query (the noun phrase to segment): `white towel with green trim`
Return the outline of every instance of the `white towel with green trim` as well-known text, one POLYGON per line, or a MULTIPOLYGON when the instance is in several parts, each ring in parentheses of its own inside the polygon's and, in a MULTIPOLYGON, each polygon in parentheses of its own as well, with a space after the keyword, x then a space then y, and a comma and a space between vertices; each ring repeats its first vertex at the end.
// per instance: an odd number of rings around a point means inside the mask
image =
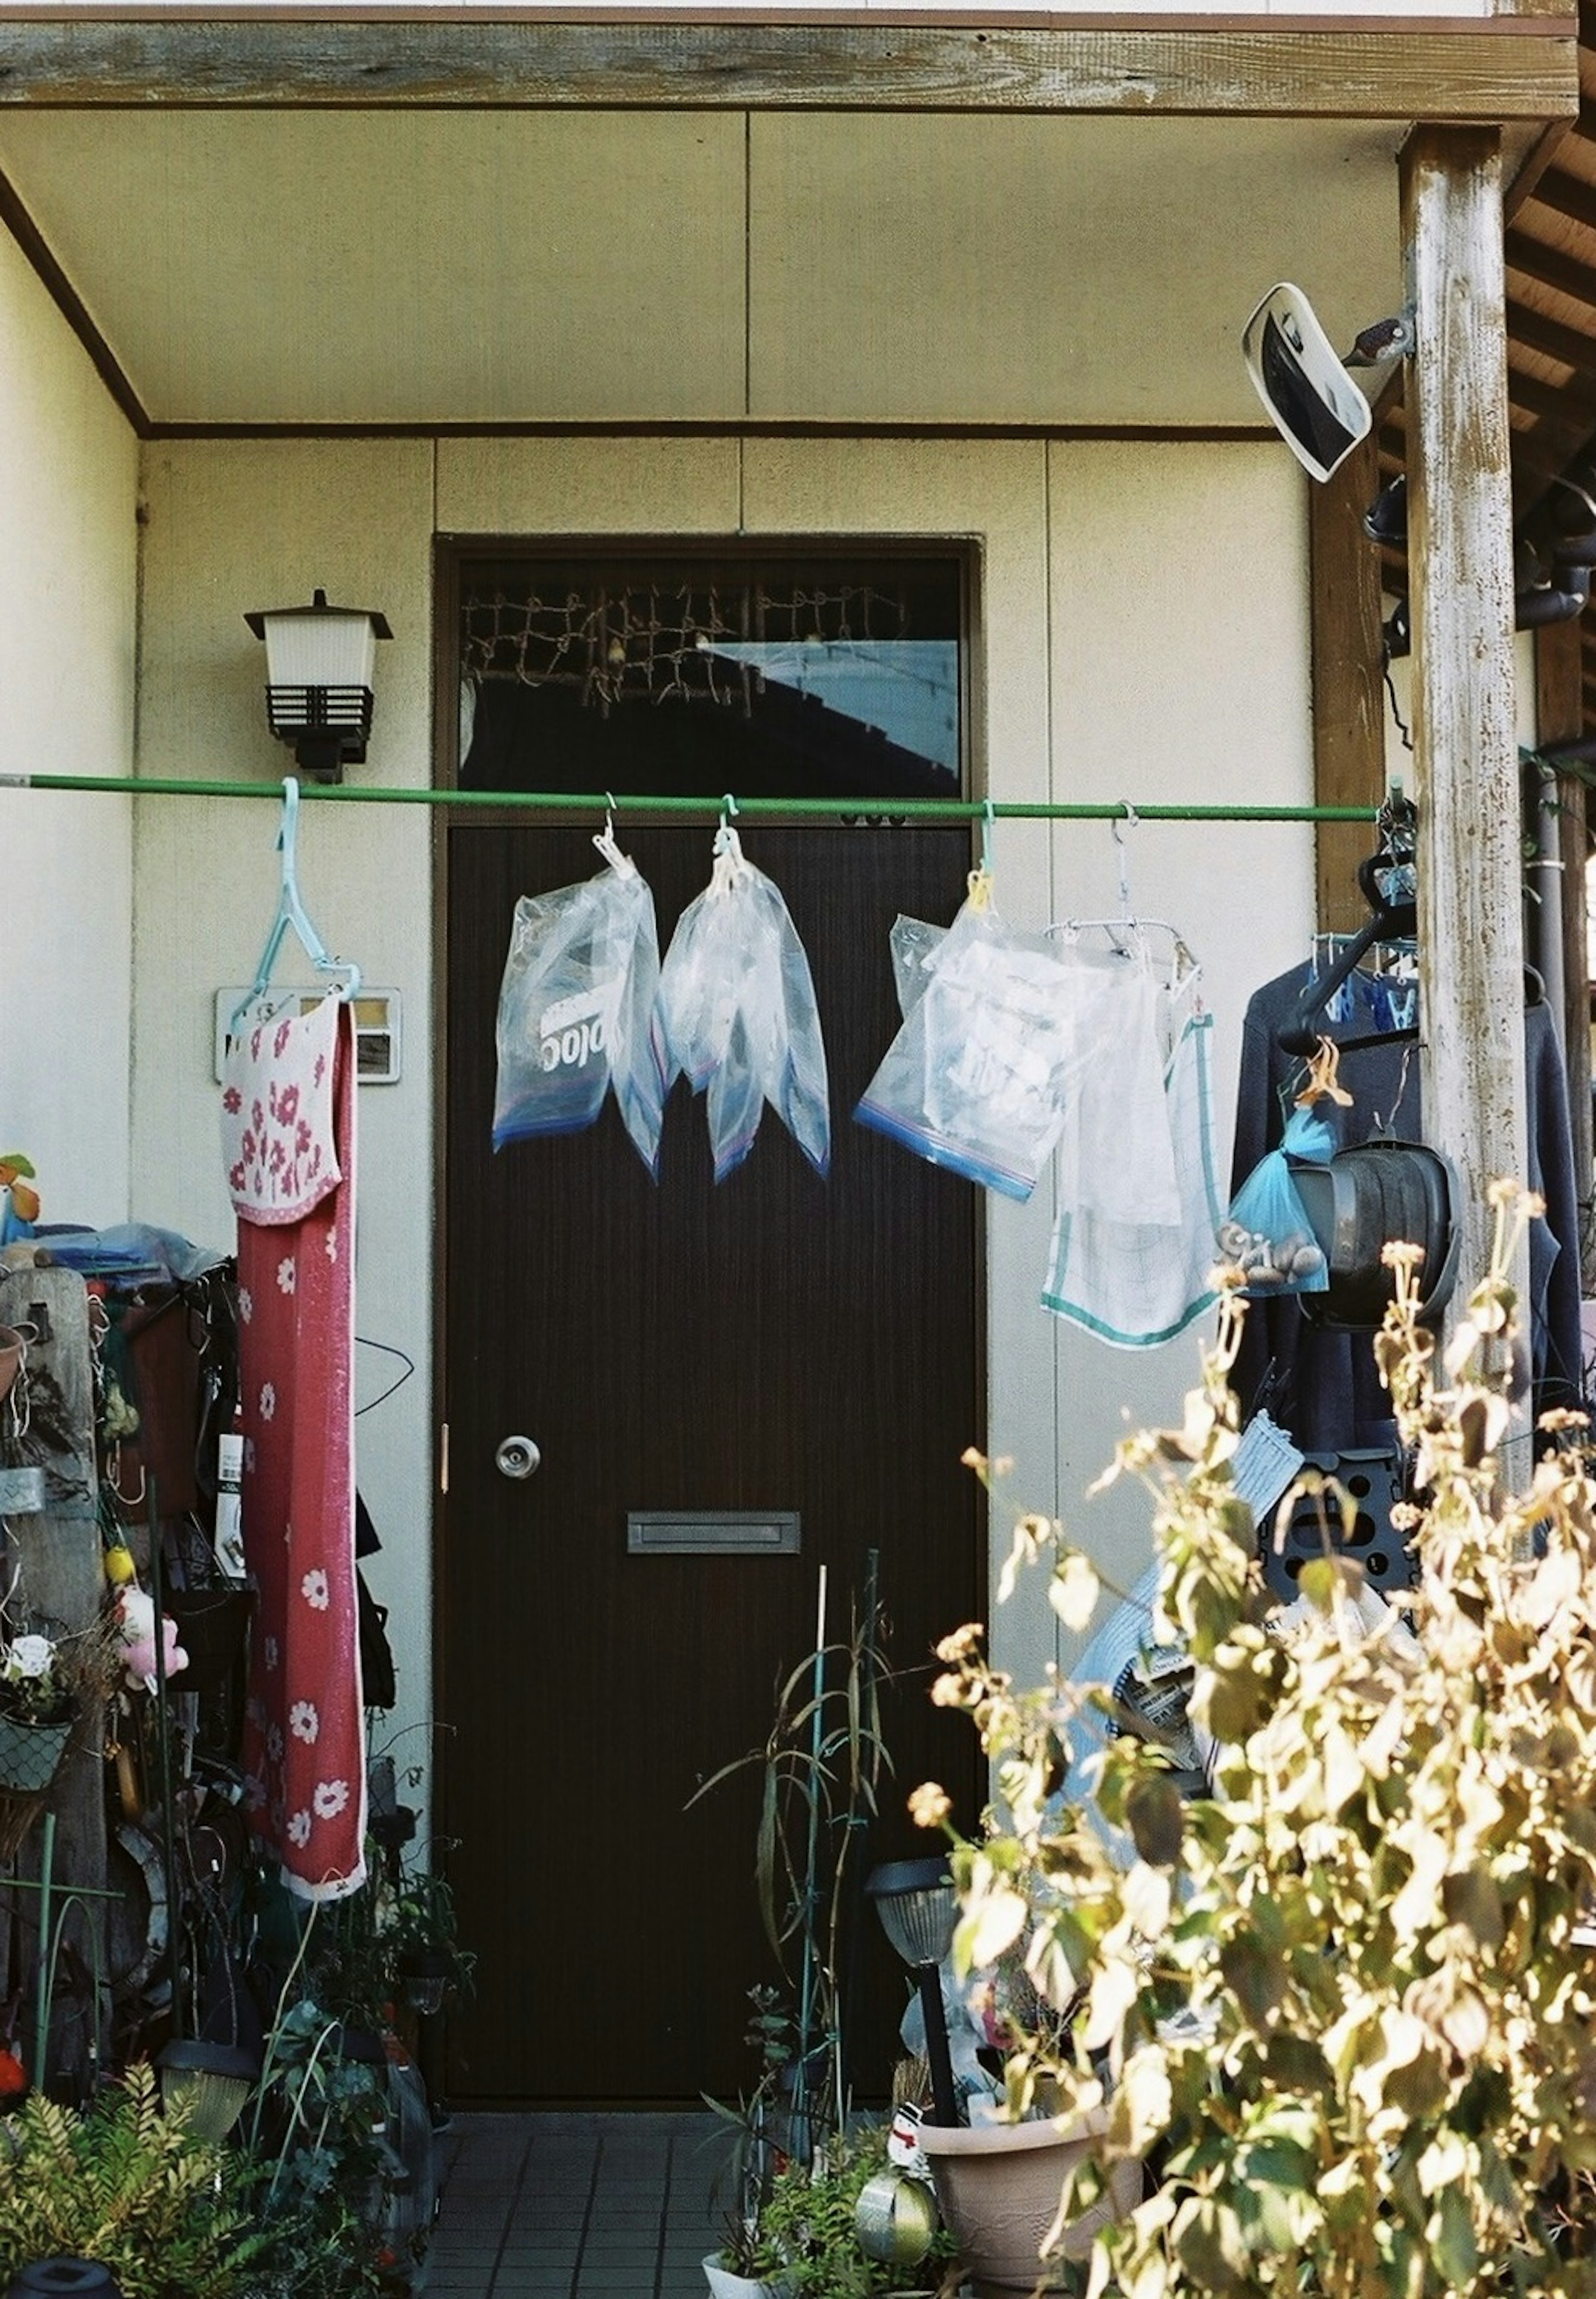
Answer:
MULTIPOLYGON (((1043 1306, 1111 1345, 1132 1349, 1153 1348, 1182 1332, 1216 1300, 1211 1274, 1219 1257, 1214 1233, 1224 1211, 1215 1171, 1211 1089, 1211 1018, 1195 997, 1195 976, 1187 976, 1175 1003, 1185 1010, 1163 1067, 1162 1109, 1151 1118, 1155 1129, 1167 1128, 1176 1201, 1147 1202, 1134 1208, 1107 1203, 1098 1161, 1128 1116, 1120 1061, 1094 1060, 1060 1156, 1060 1192, 1043 1306)), ((1118 1171, 1131 1170, 1146 1160, 1127 1141, 1118 1171)))

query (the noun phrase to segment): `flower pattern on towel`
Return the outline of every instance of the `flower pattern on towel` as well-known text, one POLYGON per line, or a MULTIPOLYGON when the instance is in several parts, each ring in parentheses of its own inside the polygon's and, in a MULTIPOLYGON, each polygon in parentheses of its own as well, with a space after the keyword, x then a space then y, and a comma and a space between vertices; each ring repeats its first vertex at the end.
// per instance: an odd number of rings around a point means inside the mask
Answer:
POLYGON ((242 1739, 241 1767, 252 1782, 250 1823, 291 1892, 314 1901, 358 1890, 364 1876, 365 1751, 353 1550, 353 1176, 357 1154, 353 1016, 344 1000, 302 1017, 295 1008, 244 1030, 240 1060, 225 1081, 221 1113, 238 1227, 238 1286, 250 1306, 238 1321, 245 1551, 257 1592, 249 1711, 242 1739))
POLYGON ((305 1015, 288 1016, 246 1031, 229 1045, 221 1107, 223 1159, 235 1209, 256 1224, 284 1224, 297 1222, 342 1182, 343 1173, 335 1141, 332 1056, 345 1001, 329 995, 305 1015), (262 1094, 251 1090, 267 1063, 271 1065, 262 1094))

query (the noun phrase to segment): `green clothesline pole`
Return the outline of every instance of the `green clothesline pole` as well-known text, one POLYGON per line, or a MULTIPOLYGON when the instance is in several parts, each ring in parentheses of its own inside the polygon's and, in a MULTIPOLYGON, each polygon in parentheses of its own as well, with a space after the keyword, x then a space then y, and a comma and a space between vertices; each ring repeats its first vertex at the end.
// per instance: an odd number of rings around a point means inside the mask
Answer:
MULTIPOLYGON (((1126 801, 1043 801, 886 797, 739 797, 731 793, 731 809, 736 818, 777 817, 835 818, 861 816, 902 819, 972 822, 991 819, 1168 822, 1374 822, 1379 810, 1371 806, 1167 803, 1134 804, 1126 801)), ((611 801, 601 793, 515 793, 427 786, 400 787, 302 782, 301 797, 307 801, 370 804, 417 805, 461 809, 566 812, 595 818, 611 801)), ((282 782, 243 782, 192 778, 103 777, 45 774, 0 776, 0 787, 59 792, 282 801, 282 782)), ((715 816, 727 806, 727 799, 710 795, 620 794, 612 800, 614 812, 715 816)))

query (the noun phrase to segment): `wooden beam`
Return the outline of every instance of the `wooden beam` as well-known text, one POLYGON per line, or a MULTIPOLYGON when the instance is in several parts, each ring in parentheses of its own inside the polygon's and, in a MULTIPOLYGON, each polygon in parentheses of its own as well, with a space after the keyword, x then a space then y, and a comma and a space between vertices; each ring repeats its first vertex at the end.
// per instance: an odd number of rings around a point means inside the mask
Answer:
POLYGON ((1194 21, 1102 23, 840 20, 679 21, 454 21, 12 18, 4 23, 0 103, 30 106, 681 107, 1242 115, 1505 122, 1573 117, 1577 110, 1577 40, 1565 19, 1385 21, 1351 29, 1194 21))
MULTIPOLYGON (((1312 698, 1316 804, 1377 805, 1384 793, 1383 653, 1380 552, 1363 529, 1362 519, 1381 486, 1376 441, 1372 434, 1354 450, 1328 483, 1309 489, 1312 698)), ((1318 923, 1324 930, 1353 931, 1367 918, 1367 907, 1354 874, 1372 847, 1367 826, 1321 822, 1317 833, 1318 923)))
MULTIPOLYGON (((1485 1193, 1493 1178, 1527 1176, 1519 790, 1514 676, 1514 614, 1500 141, 1494 131, 1424 124, 1406 140, 1401 163, 1403 237, 1417 330, 1408 391, 1409 510, 1421 992, 1421 1094, 1426 1137, 1454 1159, 1463 1191, 1461 1290, 1465 1295, 1488 1267, 1492 1217, 1485 1193)), ((1514 1273, 1527 1302, 1527 1249, 1514 1273)))
MULTIPOLYGON (((1567 1075, 1576 1190, 1581 1212, 1583 1291, 1588 1293, 1596 1281, 1596 1242, 1592 1236, 1592 1141, 1591 1014, 1585 894, 1585 864, 1589 850, 1588 793, 1584 781, 1567 772, 1558 777, 1559 828, 1562 863, 1561 898, 1565 1058, 1567 1075)), ((1542 748, 1584 738, 1584 625, 1578 618, 1541 630, 1536 635, 1536 740, 1542 748)))

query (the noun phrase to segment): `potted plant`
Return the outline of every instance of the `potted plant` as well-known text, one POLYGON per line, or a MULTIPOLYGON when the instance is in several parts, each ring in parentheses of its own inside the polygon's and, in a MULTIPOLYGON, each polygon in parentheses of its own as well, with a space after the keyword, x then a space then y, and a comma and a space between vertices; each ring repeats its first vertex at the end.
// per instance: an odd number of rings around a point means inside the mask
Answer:
MULTIPOLYGON (((760 1816, 754 1855, 756 1892, 762 1930, 778 1976, 775 1984, 750 1991, 755 2012, 746 2039, 760 2050, 761 2074, 752 2108, 761 2142, 749 2159, 761 2164, 763 2144, 806 2159, 819 2134, 840 2128, 847 2089, 844 1985, 850 1925, 859 1919, 858 1879, 882 1779, 892 1764, 882 1733, 879 1693, 888 1675, 872 1559, 862 1610, 853 1608, 846 1638, 827 1640, 825 1578, 820 1579, 818 1644, 781 1681, 765 1743, 720 1768, 695 1791, 687 1809, 727 1780, 752 1771, 760 1780, 760 1816)), ((711 2099, 708 2104, 744 2128, 751 2110, 726 2110, 711 2099)))
POLYGON ((469 1988, 474 1972, 476 1956, 459 1944, 454 1898, 448 1880, 432 1868, 405 1870, 396 1886, 379 1894, 376 1917, 379 1939, 389 1959, 400 1994, 414 2011, 426 2015, 437 2013, 448 1990, 469 1988))
POLYGON ((38 1624, 9 1630, 0 1609, 0 1860, 14 1858, 54 1780, 68 1748, 81 1703, 93 1697, 104 1697, 115 1675, 108 1635, 103 1624, 71 1636, 46 1633, 38 1624))
POLYGON ((240 2159, 193 2136, 180 2118, 163 2114, 154 2071, 140 2061, 80 2114, 34 2091, 12 2120, 0 2151, 0 2288, 28 2268, 68 2254, 104 2268, 126 2299, 231 2299, 268 2239, 256 2227, 240 2159))
POLYGON ((876 2299, 876 2294, 935 2294, 953 2249, 949 2235, 938 2228, 917 2259, 881 2259, 864 2249, 859 2228, 860 2197, 867 2187, 888 2172, 885 2126, 872 2123, 851 2125, 824 2139, 808 2163, 790 2160, 777 2171, 758 2216, 752 2258, 757 2268, 793 2299, 876 2299))
MULTIPOLYGON (((1045 2073, 1069 2115, 1103 2119, 1101 2145, 1064 2184, 1061 2219, 1100 2200, 1113 2165, 1158 2155, 1156 2192, 1099 2236, 1092 2286, 1151 2294, 1310 2291, 1330 2299, 1383 2290, 1428 2299, 1589 2288, 1593 2270, 1590 1921, 1596 1888, 1596 1483, 1584 1419, 1549 1415, 1543 1456, 1519 1491, 1506 1490, 1500 1447, 1513 1427, 1517 1301, 1508 1273, 1534 1202, 1497 1183, 1492 1261, 1444 1354, 1418 1323, 1421 1292, 1411 1249, 1388 1247, 1397 1292, 1376 1349, 1414 1465, 1415 1502, 1402 1508, 1419 1567, 1401 1622, 1369 1594, 1356 1564, 1331 1552, 1303 1568, 1301 1601, 1284 1616, 1262 1579, 1252 1519, 1229 1480, 1237 1413, 1226 1382, 1243 1313, 1230 1293, 1182 1428, 1126 1439, 1116 1468, 1149 1483, 1161 1559, 1159 1635, 1185 1643, 1194 1668, 1193 1711, 1218 1747, 1212 1794, 1183 1802, 1162 1750, 1127 1733, 1108 1742, 1088 1805, 1060 1805, 1059 1745, 1079 1703, 1105 1694, 1054 1684, 1024 1694, 985 1661, 975 1631, 961 1632, 937 1697, 970 1712, 994 1758, 1003 1820, 952 1855, 966 1904, 956 1951, 976 1965, 1015 1950, 1057 2012, 1080 2007, 1058 2035, 1023 2040, 1007 2071, 1017 2111, 1045 2073)), ((1056 1527, 1031 1519, 1025 1535, 1072 1611, 1088 1592, 1092 1567, 1056 1527)))

